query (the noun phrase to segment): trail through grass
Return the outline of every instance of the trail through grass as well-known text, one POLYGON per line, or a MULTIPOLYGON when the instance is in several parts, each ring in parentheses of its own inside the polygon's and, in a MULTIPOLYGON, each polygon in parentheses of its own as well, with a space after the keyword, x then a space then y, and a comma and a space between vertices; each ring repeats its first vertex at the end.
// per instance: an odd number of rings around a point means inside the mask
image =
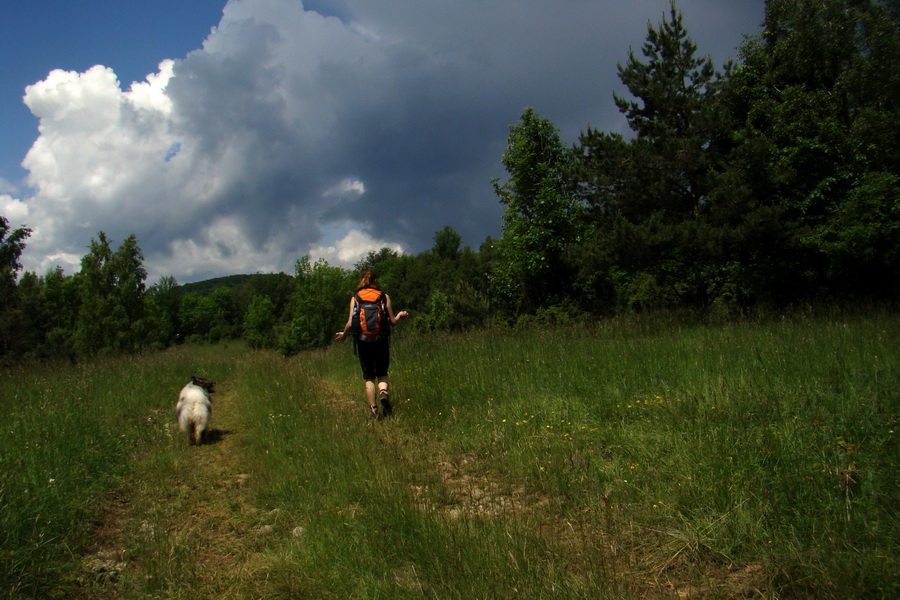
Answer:
POLYGON ((873 316, 796 317, 774 322, 709 325, 641 319, 617 321, 589 331, 481 332, 458 337, 395 338, 392 384, 395 418, 369 424, 357 365, 348 346, 339 346, 290 358, 238 348, 183 348, 156 356, 105 361, 52 375, 20 372, 15 393, 0 393, 8 417, 3 459, 2 491, 5 544, 0 554, 13 597, 212 599, 351 598, 892 598, 900 588, 896 502, 900 497, 900 462, 895 429, 900 422, 899 317, 880 313, 873 316), (188 448, 171 415, 178 389, 193 373, 217 380, 211 444, 188 448), (90 410, 65 409, 54 426, 22 407, 57 397, 80 398, 90 410))
POLYGON ((242 430, 239 418, 240 401, 225 382, 214 396, 214 421, 205 446, 189 447, 174 424, 165 429, 175 443, 152 454, 137 459, 134 472, 107 498, 90 546, 82 561, 79 598, 243 598, 249 592, 247 572, 254 570, 254 556, 264 544, 275 516, 263 514, 253 506, 246 487, 251 476, 241 469, 239 447, 242 430))

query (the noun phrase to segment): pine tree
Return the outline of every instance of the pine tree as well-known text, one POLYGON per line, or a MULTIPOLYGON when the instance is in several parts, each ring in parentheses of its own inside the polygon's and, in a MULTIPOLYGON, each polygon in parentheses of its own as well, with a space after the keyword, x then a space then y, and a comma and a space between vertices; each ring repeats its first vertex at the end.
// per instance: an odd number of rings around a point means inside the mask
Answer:
POLYGON ((711 235, 704 216, 716 178, 716 170, 731 143, 721 127, 723 117, 718 101, 723 79, 709 59, 696 56, 697 47, 689 38, 680 14, 672 3, 669 14, 657 28, 649 24, 641 59, 631 50, 627 64, 619 66, 619 75, 631 97, 613 96, 635 135, 631 138, 589 129, 578 139, 574 176, 593 231, 579 258, 581 275, 594 288, 614 291, 616 305, 646 308, 705 301, 708 264, 706 248, 711 235))

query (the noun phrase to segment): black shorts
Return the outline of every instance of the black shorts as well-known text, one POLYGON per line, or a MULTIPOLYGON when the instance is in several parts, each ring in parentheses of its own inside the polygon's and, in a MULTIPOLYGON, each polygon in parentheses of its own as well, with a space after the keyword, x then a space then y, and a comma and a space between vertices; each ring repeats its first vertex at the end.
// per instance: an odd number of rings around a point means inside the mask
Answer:
POLYGON ((364 381, 365 380, 371 380, 382 377, 387 377, 390 361, 389 338, 385 338, 373 342, 357 341, 357 351, 364 381))

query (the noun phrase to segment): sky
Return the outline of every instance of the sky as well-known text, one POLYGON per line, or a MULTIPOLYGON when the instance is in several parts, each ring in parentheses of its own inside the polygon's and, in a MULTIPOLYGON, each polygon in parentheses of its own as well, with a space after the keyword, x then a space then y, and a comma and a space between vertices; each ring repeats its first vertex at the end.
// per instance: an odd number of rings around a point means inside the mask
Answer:
MULTIPOLYGON (((32 228, 21 259, 23 269, 42 275, 56 266, 74 275, 93 238, 103 231, 116 248, 129 234, 137 237, 150 285, 165 275, 184 283, 232 274, 292 272, 301 256, 348 268, 382 246, 413 255, 433 247, 435 233, 449 224, 476 251, 488 236, 499 238, 503 210, 491 186, 492 178, 507 179, 501 161, 510 130, 527 106, 554 123, 567 147, 587 128, 628 133, 626 122, 613 103, 613 93, 627 95, 616 73, 632 49, 639 56, 649 25, 657 26, 669 12, 667 0, 155 0, 4 0, 0 9, 0 213, 12 226, 32 228)), ((710 56, 717 68, 736 57, 744 37, 758 33, 765 0, 678 0, 677 7, 700 56, 710 56)))

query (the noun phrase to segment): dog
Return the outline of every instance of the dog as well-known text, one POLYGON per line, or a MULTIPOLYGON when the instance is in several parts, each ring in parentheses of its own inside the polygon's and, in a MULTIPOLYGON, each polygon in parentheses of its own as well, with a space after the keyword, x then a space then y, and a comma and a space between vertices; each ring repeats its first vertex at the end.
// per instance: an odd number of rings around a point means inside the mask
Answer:
POLYGON ((191 381, 181 390, 176 408, 176 419, 181 430, 186 434, 188 445, 199 445, 203 443, 204 435, 208 427, 212 411, 212 403, 210 395, 214 392, 215 382, 192 376, 191 381))

